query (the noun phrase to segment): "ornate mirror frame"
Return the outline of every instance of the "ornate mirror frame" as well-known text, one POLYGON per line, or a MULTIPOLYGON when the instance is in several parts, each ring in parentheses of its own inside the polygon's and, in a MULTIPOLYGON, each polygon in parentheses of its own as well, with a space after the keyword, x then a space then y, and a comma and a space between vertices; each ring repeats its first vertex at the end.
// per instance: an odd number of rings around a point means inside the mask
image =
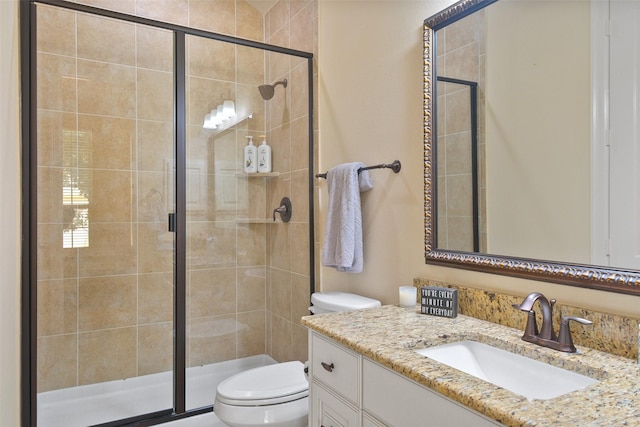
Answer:
POLYGON ((436 249, 436 204, 435 195, 436 173, 436 148, 434 144, 436 107, 433 103, 435 96, 435 78, 434 74, 435 64, 435 31, 472 13, 498 0, 463 0, 424 21, 424 164, 425 258, 427 264, 437 265, 530 279, 627 294, 640 295, 640 271, 581 264, 574 264, 505 256, 436 249))

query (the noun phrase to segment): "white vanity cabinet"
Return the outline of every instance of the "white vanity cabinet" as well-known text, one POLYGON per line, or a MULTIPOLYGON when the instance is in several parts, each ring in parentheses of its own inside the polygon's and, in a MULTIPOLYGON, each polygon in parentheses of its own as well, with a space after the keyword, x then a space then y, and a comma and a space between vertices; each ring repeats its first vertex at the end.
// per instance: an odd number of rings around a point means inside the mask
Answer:
POLYGON ((310 330, 309 344, 310 366, 310 396, 309 427, 342 427, 346 426, 379 427, 457 427, 461 426, 490 427, 502 425, 417 383, 352 351, 319 333, 310 330))

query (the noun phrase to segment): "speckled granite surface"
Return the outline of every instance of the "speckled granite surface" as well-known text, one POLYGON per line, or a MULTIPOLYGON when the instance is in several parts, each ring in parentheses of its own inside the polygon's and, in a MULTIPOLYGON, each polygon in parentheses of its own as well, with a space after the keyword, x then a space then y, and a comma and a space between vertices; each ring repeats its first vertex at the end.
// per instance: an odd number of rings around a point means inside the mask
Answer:
MULTIPOLYGON (((638 326, 640 319, 620 316, 569 306, 559 301, 554 308, 554 324, 557 332, 561 316, 575 316, 590 319, 594 323, 589 326, 571 325, 572 335, 575 344, 584 346, 636 360, 638 360, 638 326)), ((423 286, 449 287, 458 289, 459 313, 467 315, 472 317, 523 330, 527 316, 518 310, 513 309, 512 304, 520 304, 524 298, 465 287, 421 278, 415 278, 413 285, 419 288, 423 286)), ((541 325, 541 318, 537 317, 538 325, 541 325)), ((539 308, 537 304, 535 307, 539 315, 539 308)), ((549 299, 554 295, 547 295, 549 299)))
POLYGON ((384 306, 377 309, 307 316, 302 319, 304 325, 333 339, 349 348, 489 417, 509 426, 640 426, 640 373, 636 361, 581 346, 577 354, 568 354, 544 348, 522 341, 520 330, 462 315, 454 319, 440 318, 419 314, 419 309, 406 309, 395 306, 384 306), (462 338, 476 340, 561 367, 565 367, 600 380, 598 384, 549 400, 530 400, 511 392, 415 353, 412 349, 461 340, 462 338))

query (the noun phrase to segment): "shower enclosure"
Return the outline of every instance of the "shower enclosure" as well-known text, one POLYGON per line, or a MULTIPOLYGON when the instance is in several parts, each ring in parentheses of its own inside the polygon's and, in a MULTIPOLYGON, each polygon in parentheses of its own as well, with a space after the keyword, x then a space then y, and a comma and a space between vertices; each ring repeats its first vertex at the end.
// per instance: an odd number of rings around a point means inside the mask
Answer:
MULTIPOLYGON (((313 286, 313 183, 312 54, 250 39, 200 29, 203 10, 188 10, 186 23, 164 21, 156 8, 171 2, 108 2, 122 10, 109 10, 57 0, 22 1, 21 14, 23 44, 24 96, 24 214, 25 234, 23 295, 24 359, 23 426, 123 425, 137 420, 146 425, 212 410, 215 387, 207 378, 223 378, 240 369, 280 361, 306 358, 306 344, 296 319, 305 312, 313 286), (265 135, 273 150, 273 172, 248 176, 242 169, 242 150, 247 137, 265 135), (294 215, 289 223, 274 222, 270 216, 284 195, 292 200, 294 215), (279 87, 270 100, 263 100, 258 86, 286 79, 287 88, 279 87)), ((190 2, 189 8, 212 7, 212 15, 264 23, 264 18, 245 1, 228 2, 190 2)))

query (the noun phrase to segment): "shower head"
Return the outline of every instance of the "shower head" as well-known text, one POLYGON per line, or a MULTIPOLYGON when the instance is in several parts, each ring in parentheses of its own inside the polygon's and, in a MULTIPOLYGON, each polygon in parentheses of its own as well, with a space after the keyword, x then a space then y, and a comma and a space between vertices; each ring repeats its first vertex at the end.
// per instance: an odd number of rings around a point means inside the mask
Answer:
POLYGON ((278 85, 283 85, 285 89, 286 88, 288 83, 287 79, 283 79, 274 83, 273 85, 263 85, 259 86, 259 90, 262 97, 265 101, 269 100, 274 96, 275 88, 278 85))

